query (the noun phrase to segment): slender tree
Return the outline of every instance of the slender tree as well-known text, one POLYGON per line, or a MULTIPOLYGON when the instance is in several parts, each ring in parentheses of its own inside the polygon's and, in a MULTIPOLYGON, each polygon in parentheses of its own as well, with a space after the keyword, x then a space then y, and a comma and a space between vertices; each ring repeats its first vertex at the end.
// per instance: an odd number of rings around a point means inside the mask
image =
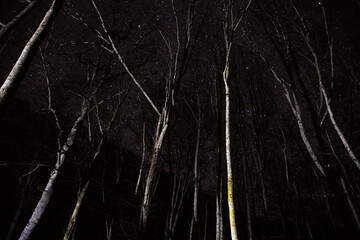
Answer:
POLYGON ((7 106, 10 102, 18 88, 37 50, 47 33, 59 12, 63 4, 64 0, 54 0, 51 6, 44 17, 36 30, 30 39, 27 43, 19 57, 5 81, 2 85, 0 89, 0 118, 4 113, 7 106))
MULTIPOLYGON (((64 163, 68 155, 68 153, 73 144, 74 144, 75 138, 88 111, 89 107, 89 102, 96 94, 99 88, 102 84, 102 81, 98 84, 91 90, 91 94, 87 97, 84 97, 82 101, 80 113, 78 115, 65 141, 61 145, 60 136, 63 131, 60 125, 59 119, 57 114, 53 107, 53 102, 50 85, 50 82, 47 68, 44 60, 44 65, 45 77, 47 82, 48 90, 48 111, 53 115, 59 132, 58 141, 58 148, 57 159, 52 172, 51 173, 45 188, 38 202, 36 207, 33 212, 31 217, 28 222, 21 234, 19 239, 24 240, 29 239, 31 234, 37 225, 49 202, 52 196, 54 190, 54 186, 60 170, 64 163)), ((97 75, 98 65, 96 65, 93 74, 91 75, 92 81, 97 75)), ((100 58, 101 54, 100 53, 97 64, 100 62, 100 58)))
POLYGON ((150 104, 157 114, 157 123, 150 162, 149 170, 146 179, 141 211, 142 218, 141 223, 142 227, 146 229, 146 224, 149 214, 153 182, 155 175, 157 163, 164 139, 169 123, 169 118, 171 110, 174 106, 176 97, 180 84, 182 78, 185 73, 191 55, 192 43, 194 12, 195 9, 192 2, 189 4, 186 21, 186 31, 185 44, 181 44, 179 20, 172 0, 171 5, 176 27, 175 29, 176 38, 175 49, 173 49, 172 44, 168 38, 160 31, 161 36, 163 39, 168 50, 170 60, 168 68, 168 76, 166 76, 165 93, 165 97, 161 112, 160 112, 151 99, 130 70, 117 49, 112 38, 108 32, 103 19, 94 1, 92 0, 93 5, 100 19, 102 26, 102 28, 106 35, 105 37, 100 35, 99 37, 111 46, 112 51, 117 57, 135 84, 150 104), (183 48, 181 52, 181 47, 183 48))
MULTIPOLYGON (((224 39, 225 41, 225 63, 223 73, 223 78, 225 93, 225 148, 226 158, 227 180, 227 192, 230 224, 231 236, 232 240, 238 239, 236 226, 235 213, 235 209, 233 199, 233 180, 231 163, 230 132, 230 91, 228 83, 229 77, 230 58, 230 54, 233 42, 233 35, 236 30, 239 26, 243 18, 244 14, 243 12, 239 17, 235 18, 234 17, 233 1, 224 1, 223 4, 224 14, 222 17, 224 39)), ((251 0, 246 2, 245 12, 251 4, 251 0)))

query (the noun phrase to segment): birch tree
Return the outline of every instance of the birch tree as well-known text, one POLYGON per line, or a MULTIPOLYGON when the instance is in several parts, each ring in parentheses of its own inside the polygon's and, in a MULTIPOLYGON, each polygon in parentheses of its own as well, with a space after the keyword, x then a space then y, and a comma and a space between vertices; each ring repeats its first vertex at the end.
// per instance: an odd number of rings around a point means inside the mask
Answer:
MULTIPOLYGON (((231 163, 230 144, 230 91, 228 83, 229 77, 230 58, 230 54, 233 42, 233 35, 236 30, 239 26, 245 13, 241 13, 238 17, 234 16, 233 1, 229 0, 223 2, 224 15, 222 17, 223 31, 225 43, 225 63, 223 73, 223 79, 225 91, 225 148, 226 158, 227 180, 227 194, 228 200, 229 216, 231 235, 232 240, 238 239, 236 226, 235 213, 235 209, 233 199, 233 180, 231 163)), ((248 9, 251 3, 251 0, 246 2, 242 0, 242 5, 245 4, 245 11, 248 9)))
POLYGON ((195 150, 194 159, 194 189, 193 210, 193 215, 191 221, 189 236, 190 240, 192 239, 193 235, 194 224, 197 223, 198 219, 198 200, 200 183, 199 170, 198 172, 199 164, 199 151, 201 132, 201 121, 202 115, 200 107, 200 103, 198 103, 199 107, 198 108, 198 116, 197 118, 192 110, 190 111, 194 114, 194 118, 197 124, 197 133, 195 150))
POLYGON ((175 232, 176 228, 184 202, 186 196, 190 181, 189 174, 177 170, 176 169, 173 183, 173 187, 172 191, 170 208, 167 217, 166 224, 167 228, 165 230, 165 237, 170 240, 174 238, 175 236, 175 232))
MULTIPOLYGON (((321 72, 321 67, 319 63, 318 55, 315 50, 310 40, 309 32, 305 23, 297 8, 293 4, 293 7, 300 21, 302 27, 299 31, 305 42, 307 47, 310 52, 313 59, 312 60, 308 59, 315 68, 319 84, 319 88, 321 96, 325 101, 326 109, 331 122, 334 128, 345 148, 356 167, 360 170, 360 163, 349 144, 344 134, 339 127, 335 119, 332 108, 330 104, 331 99, 329 98, 323 82, 323 75, 321 72)), ((326 31, 328 47, 329 51, 330 73, 330 78, 334 78, 333 42, 330 37, 327 22, 324 8, 321 6, 324 19, 325 31, 326 31)))
MULTIPOLYGON (((266 32, 276 51, 280 57, 288 76, 287 80, 279 75, 281 74, 274 66, 259 48, 255 47, 257 53, 261 57, 268 67, 271 73, 283 89, 285 97, 296 120, 302 140, 313 162, 317 168, 326 179, 331 191, 335 194, 337 205, 340 209, 346 206, 347 211, 342 211, 340 215, 345 223, 349 217, 346 215, 351 215, 352 209, 345 196, 346 190, 342 184, 345 173, 341 173, 338 168, 333 167, 336 163, 331 156, 327 156, 316 152, 316 145, 310 142, 308 133, 312 128, 305 125, 305 111, 308 110, 311 117, 311 121, 319 147, 319 152, 327 152, 326 149, 332 148, 331 144, 325 143, 323 126, 325 119, 329 116, 330 122, 343 144, 355 166, 358 167, 358 161, 343 133, 338 126, 333 114, 329 98, 324 85, 324 77, 323 68, 320 64, 319 56, 316 51, 313 44, 310 39, 310 34, 304 14, 300 12, 294 2, 290 2, 288 6, 282 14, 291 21, 293 21, 291 27, 276 18, 270 21, 273 28, 273 38, 271 35, 264 21, 262 21, 266 32), (315 101, 311 98, 310 89, 312 84, 305 85, 303 78, 307 77, 314 86, 319 88, 319 92, 315 94, 315 101), (299 36, 300 42, 304 44, 305 49, 299 51, 294 41, 292 34, 299 36), (298 57, 306 62, 310 63, 310 67, 300 65, 297 60, 298 57), (301 97, 305 99, 306 105, 300 106, 301 97), (309 70, 314 70, 315 73, 309 78, 309 70), (314 83, 318 80, 318 84, 314 83)), ((325 31, 327 39, 327 46, 329 54, 327 56, 329 63, 329 71, 330 79, 334 79, 333 43, 329 35, 325 14, 321 3, 320 5, 324 19, 325 31)), ((277 9, 284 8, 278 4, 277 9)))
MULTIPOLYGON (((53 117, 55 119, 55 123, 58 129, 59 133, 57 140, 58 145, 58 149, 56 162, 41 196, 27 224, 20 235, 19 239, 24 240, 29 239, 31 234, 40 220, 52 196, 54 189, 55 183, 58 177, 60 170, 64 164, 70 149, 74 143, 77 133, 88 111, 89 107, 89 102, 97 92, 99 88, 102 84, 102 82, 98 83, 91 91, 90 95, 88 97, 84 97, 82 101, 80 112, 74 122, 71 129, 63 143, 61 143, 60 136, 63 131, 59 119, 58 115, 53 106, 53 99, 51 91, 49 73, 43 57, 45 77, 47 83, 48 99, 48 105, 47 109, 53 117)), ((92 75, 92 81, 97 75, 98 65, 96 66, 92 75)), ((97 64, 99 64, 101 53, 100 55, 97 64)))
MULTIPOLYGON (((128 89, 121 91, 119 87, 117 95, 118 99, 115 108, 108 123, 104 124, 105 121, 102 120, 99 111, 99 104, 104 103, 104 101, 98 102, 96 97, 93 97, 95 117, 98 127, 100 134, 100 140, 96 146, 94 146, 95 151, 89 159, 87 164, 88 171, 91 170, 94 163, 98 158, 102 150, 103 145, 112 127, 115 120, 118 115, 119 110, 122 104, 128 93, 128 89)), ((67 226, 65 234, 63 240, 69 240, 73 233, 77 220, 79 213, 80 208, 82 204, 84 198, 88 191, 88 188, 90 183, 90 179, 88 179, 82 189, 79 195, 67 226)), ((88 81, 90 85, 94 85, 95 78, 99 67, 100 57, 99 57, 95 68, 92 74, 88 68, 87 77, 88 81)), ((90 120, 88 117, 88 125, 90 130, 90 120)), ((89 137, 94 135, 89 132, 89 137)), ((111 66, 111 60, 108 64, 108 66, 111 66)))
POLYGON ((160 34, 165 44, 169 54, 168 74, 165 78, 165 96, 161 110, 160 112, 153 101, 130 70, 116 46, 105 25, 105 23, 94 1, 92 0, 93 5, 100 19, 104 36, 98 31, 98 37, 111 46, 111 52, 114 53, 134 83, 147 100, 157 115, 157 123, 155 131, 149 170, 146 177, 145 186, 141 210, 141 225, 145 230, 150 208, 153 181, 155 176, 157 163, 164 139, 169 123, 169 119, 171 111, 174 106, 181 80, 187 68, 187 65, 190 59, 193 40, 192 39, 193 31, 194 9, 192 1, 188 7, 186 22, 186 29, 185 42, 183 45, 181 39, 179 21, 173 0, 171 2, 171 6, 175 22, 175 29, 176 41, 174 45, 165 34, 160 30, 160 34))
POLYGON ((36 30, 22 51, 11 71, 2 85, 0 89, 0 118, 4 113, 8 105, 15 94, 35 54, 46 35, 51 26, 59 12, 63 4, 64 0, 54 0, 51 6, 44 17, 36 30))
POLYGON ((56 162, 54 169, 51 173, 45 188, 38 203, 29 220, 26 226, 22 232, 19 238, 21 240, 25 240, 29 239, 31 234, 38 223, 50 200, 54 189, 54 183, 58 176, 60 169, 64 163, 67 156, 68 151, 73 144, 75 139, 76 134, 85 116, 88 109, 88 105, 86 100, 83 100, 82 106, 80 112, 73 125, 72 128, 58 154, 56 162))

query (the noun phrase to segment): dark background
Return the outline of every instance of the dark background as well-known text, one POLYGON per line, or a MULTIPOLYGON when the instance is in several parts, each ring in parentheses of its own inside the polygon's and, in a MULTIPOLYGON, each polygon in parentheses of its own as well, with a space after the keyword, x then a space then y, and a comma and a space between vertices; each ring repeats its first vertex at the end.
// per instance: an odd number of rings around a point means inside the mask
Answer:
MULTIPOLYGON (((57 140, 64 141, 80 111, 82 98, 90 94, 92 87, 87 81, 87 71, 93 72, 100 55, 98 74, 94 84, 104 81, 95 97, 99 108, 98 114, 104 127, 110 120, 121 92, 121 107, 98 157, 90 169, 89 164, 101 138, 94 104, 83 122, 56 183, 54 193, 46 210, 33 234, 31 239, 62 239, 80 190, 87 180, 91 180, 88 192, 81 207, 73 239, 106 239, 106 225, 112 223, 112 239, 166 239, 167 215, 171 209, 172 188, 175 176, 187 176, 189 181, 173 239, 187 239, 192 215, 193 189, 193 166, 197 129, 193 114, 202 113, 199 159, 200 189, 198 210, 199 219, 195 226, 193 239, 203 239, 205 226, 207 239, 215 239, 215 198, 222 178, 224 233, 224 239, 230 239, 227 204, 224 129, 224 92, 222 78, 225 50, 222 23, 223 10, 222 1, 196 1, 191 44, 191 56, 179 88, 157 167, 156 182, 146 235, 139 232, 140 207, 145 179, 143 175, 138 195, 134 194, 142 156, 143 125, 145 124, 145 171, 149 165, 156 125, 156 114, 115 57, 102 46, 109 47, 97 36, 95 29, 103 33, 99 19, 90 1, 69 1, 65 3, 33 60, 17 92, 0 123, 0 238, 5 239, 15 214, 21 210, 12 239, 19 236, 34 209, 56 161, 57 140), (53 107, 57 112, 63 132, 59 135, 53 116, 48 110, 48 88, 44 71, 48 71, 53 107)), ((300 26, 298 17, 287 0, 253 1, 233 37, 234 42, 230 57, 231 145, 234 182, 234 197, 239 237, 243 240, 247 235, 245 190, 248 194, 252 221, 253 239, 358 239, 360 233, 349 206, 343 206, 331 186, 332 179, 325 179, 315 167, 301 139, 297 123, 280 85, 271 74, 271 67, 288 82, 298 97, 308 138, 321 162, 333 175, 346 177, 347 194, 358 214, 360 209, 359 171, 352 162, 332 125, 328 116, 320 123, 326 109, 320 106, 321 99, 315 67, 308 61, 312 56, 299 32, 300 26), (286 66, 285 42, 277 35, 275 26, 282 27, 294 53, 300 73, 296 73, 294 65, 286 66), (317 123, 325 140, 325 148, 320 147, 306 96, 317 111, 317 123), (255 44, 266 57, 269 64, 264 63, 254 49, 255 44), (265 188, 268 210, 264 211, 263 192, 265 188), (304 81, 304 89, 300 86, 299 75, 304 81), (288 178, 287 182, 285 161, 287 161, 288 178), (333 147, 331 152, 329 138, 333 147)), ((304 19, 311 42, 318 55, 324 82, 337 123, 346 137, 356 156, 360 157, 360 58, 360 6, 358 1, 299 1, 292 1, 304 19), (333 43, 334 77, 330 75, 330 55, 322 10, 322 5, 326 13, 330 38, 333 43)), ((160 31, 170 40, 172 48, 176 49, 176 24, 170 1, 124 0, 105 0, 96 2, 110 34, 128 66, 160 110, 165 96, 165 81, 171 60, 160 31)), ((50 6, 51 1, 43 0, 0 44, 0 79, 4 81, 28 40, 50 6)), ((28 5, 24 1, 0 1, 0 21, 5 24, 28 5)), ((181 53, 184 49, 187 14, 189 1, 173 1, 179 21, 181 53)), ((238 1, 234 1, 235 14, 243 14, 244 6, 238 1)))

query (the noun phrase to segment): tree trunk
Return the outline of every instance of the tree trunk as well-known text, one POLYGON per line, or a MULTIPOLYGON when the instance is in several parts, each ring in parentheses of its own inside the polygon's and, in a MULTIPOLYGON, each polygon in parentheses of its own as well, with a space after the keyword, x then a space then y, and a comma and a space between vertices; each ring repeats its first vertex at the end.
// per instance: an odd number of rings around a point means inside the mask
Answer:
POLYGON ((341 180, 341 184, 345 195, 350 208, 357 226, 358 230, 360 230, 360 221, 355 208, 352 202, 348 192, 346 188, 345 182, 342 177, 341 180))
POLYGON ((75 225, 79 210, 83 200, 88 187, 90 181, 87 181, 86 185, 83 188, 78 198, 76 205, 74 209, 70 220, 68 224, 66 232, 63 240, 69 240, 74 229, 75 225))
POLYGON ((233 186, 232 169, 231 165, 230 142, 230 93, 228 84, 229 68, 229 57, 231 45, 226 48, 227 51, 226 62, 223 74, 223 78, 225 87, 225 149, 226 155, 227 177, 227 185, 229 216, 231 235, 232 240, 236 240, 238 239, 236 227, 235 213, 235 209, 233 199, 233 186))
POLYGON ((66 158, 68 152, 70 148, 73 144, 76 134, 83 119, 86 114, 88 109, 88 105, 85 99, 82 105, 81 112, 74 124, 67 138, 65 143, 63 144, 62 148, 58 154, 58 158, 56 163, 54 169, 51 174, 47 184, 37 205, 33 212, 31 217, 18 240, 28 240, 31 234, 38 223, 42 215, 45 210, 52 195, 55 180, 56 180, 59 173, 59 170, 62 166, 66 158))
POLYGON ((150 164, 150 168, 147 176, 143 201, 141 208, 142 214, 142 226, 145 230, 148 216, 150 208, 150 201, 152 193, 152 183, 154 179, 156 167, 158 159, 158 156, 160 152, 165 134, 168 126, 168 114, 165 118, 163 123, 160 123, 164 120, 162 120, 163 116, 159 116, 159 122, 157 128, 157 133, 161 132, 159 133, 161 134, 156 134, 153 153, 152 156, 150 164))
POLYGON ((54 0, 50 8, 43 19, 35 32, 27 43, 17 61, 3 84, 0 89, 0 119, 5 111, 8 105, 15 94, 36 52, 43 39, 44 39, 51 25, 55 19, 61 8, 64 0, 54 0))
POLYGON ((327 111, 329 114, 330 119, 333 126, 342 142, 349 155, 351 159, 359 170, 360 170, 360 163, 359 161, 352 150, 346 139, 344 135, 338 126, 338 125, 334 117, 330 104, 330 102, 324 87, 322 81, 320 81, 320 87, 322 94, 324 97, 327 111))
MULTIPOLYGON (((195 153, 194 162, 194 191, 193 210, 193 216, 191 222, 190 230, 190 234, 189 239, 191 240, 192 238, 193 231, 194 225, 197 221, 197 215, 198 199, 199 185, 198 166, 198 156, 200 140, 200 132, 201 134, 200 124, 198 124, 197 137, 195 153)), ((200 121, 200 119, 197 120, 200 121)))
POLYGON ((206 200, 205 213, 205 217, 204 226, 205 224, 204 229, 204 240, 207 240, 207 223, 208 209, 208 203, 206 200))

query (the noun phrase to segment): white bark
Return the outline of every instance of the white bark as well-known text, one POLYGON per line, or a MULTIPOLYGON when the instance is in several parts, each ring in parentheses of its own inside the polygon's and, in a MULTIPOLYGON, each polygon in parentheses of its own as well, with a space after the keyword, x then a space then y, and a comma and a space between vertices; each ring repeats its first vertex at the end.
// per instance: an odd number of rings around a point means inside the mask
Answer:
POLYGON ((329 99, 327 95, 324 87, 322 81, 320 81, 320 87, 322 94, 324 97, 327 110, 328 113, 332 124, 337 133, 341 140, 350 157, 358 169, 360 170, 360 163, 359 161, 352 150, 349 144, 344 135, 340 129, 335 119, 331 108, 329 99))
POLYGON ((322 166, 313 150, 311 145, 306 135, 305 130, 302 119, 301 112, 298 102, 294 96, 295 114, 295 116, 297 120, 298 125, 301 137, 305 145, 308 152, 317 168, 325 177, 325 173, 322 166))
MULTIPOLYGON (((150 204, 152 191, 152 184, 154 179, 156 167, 158 159, 159 154, 162 146, 164 137, 167 130, 170 111, 169 104, 169 100, 174 98, 174 94, 173 89, 169 89, 171 85, 170 82, 172 78, 175 83, 176 74, 171 77, 172 76, 168 77, 166 87, 166 95, 163 107, 161 113, 157 108, 149 96, 132 73, 123 59, 121 55, 117 49, 114 43, 112 38, 108 32, 103 19, 94 1, 92 0, 92 3, 98 15, 102 25, 102 28, 106 35, 106 39, 98 31, 99 38, 105 41, 111 45, 112 51, 117 57, 135 84, 141 92, 158 115, 158 120, 152 153, 149 171, 146 180, 144 193, 143 200, 141 208, 141 214, 142 218, 141 223, 143 228, 145 228, 150 208, 150 204)), ((178 38, 178 50, 176 53, 176 64, 178 60, 178 53, 180 46, 180 42, 178 38)), ((176 73, 177 70, 177 63, 174 67, 174 72, 176 73)), ((177 24, 177 36, 179 33, 179 29, 177 24)), ((173 57, 170 50, 170 57, 173 57)), ((176 21, 177 23, 177 18, 175 14, 176 21)))
POLYGON ((205 224, 204 229, 204 240, 207 240, 207 223, 208 209, 208 203, 206 200, 205 213, 205 217, 204 226, 205 224))
POLYGON ((219 191, 216 196, 216 240, 223 240, 223 220, 222 203, 223 203, 222 198, 222 181, 220 178, 220 182, 219 191))
POLYGON ((182 206, 184 202, 184 199, 186 195, 189 184, 189 178, 185 174, 181 174, 179 177, 177 173, 175 173, 171 202, 171 207, 169 216, 168 220, 168 224, 167 235, 169 240, 173 238, 179 217, 182 206))
POLYGON ((231 235, 232 240, 236 240, 238 239, 236 227, 235 213, 235 209, 233 201, 233 186, 232 169, 231 165, 230 142, 230 92, 229 87, 227 82, 229 73, 229 60, 230 46, 227 50, 226 65, 223 73, 223 77, 225 88, 225 147, 226 155, 227 177, 227 184, 228 200, 229 216, 231 235))
MULTIPOLYGON (((244 13, 239 16, 238 18, 234 18, 233 9, 233 1, 224 1, 224 6, 223 27, 223 31, 225 43, 225 64, 223 72, 223 79, 225 91, 225 150, 226 156, 227 178, 227 192, 228 200, 229 218, 231 234, 231 240, 238 240, 236 225, 235 215, 235 209, 233 199, 233 180, 232 176, 230 139, 230 92, 228 84, 229 74, 229 59, 232 46, 232 40, 233 34, 236 30, 240 24, 243 18, 244 13)), ((249 0, 245 7, 244 12, 246 12, 250 5, 253 0, 249 0)))
POLYGON ((289 186, 289 173, 288 164, 286 152, 286 141, 284 132, 282 130, 281 128, 281 130, 284 146, 282 148, 283 155, 284 157, 285 167, 285 171, 287 183, 289 186))
MULTIPOLYGON (((330 100, 328 96, 327 95, 323 82, 317 55, 314 50, 310 43, 310 39, 309 39, 308 35, 303 35, 306 43, 313 57, 314 61, 313 63, 315 67, 317 73, 319 84, 320 92, 322 97, 324 98, 326 106, 326 109, 329 115, 332 124, 342 142, 350 157, 358 169, 360 170, 360 163, 359 161, 352 150, 349 144, 344 135, 340 129, 334 117, 332 109, 330 104, 330 100)), ((329 40, 328 44, 329 46, 330 55, 331 75, 331 77, 333 77, 333 68, 332 49, 332 45, 329 40)), ((327 34, 328 35, 327 25, 325 19, 325 23, 327 34)), ((304 27, 306 29, 305 24, 304 27)))
POLYGON ((31 217, 18 240, 27 240, 30 236, 40 219, 47 206, 49 201, 51 198, 54 186, 54 183, 59 173, 59 170, 62 166, 65 160, 70 147, 72 146, 77 132, 81 122, 86 114, 87 113, 88 105, 84 99, 82 106, 80 114, 74 123, 72 128, 65 142, 62 147, 62 148, 58 154, 58 157, 54 169, 51 173, 49 180, 35 209, 33 212, 31 217))
MULTIPOLYGON (((295 6, 293 7, 301 22, 303 28, 303 32, 300 32, 313 58, 313 62, 309 61, 314 65, 316 71, 319 83, 319 87, 321 96, 321 101, 324 97, 326 108, 328 113, 332 124, 342 142, 350 157, 358 169, 360 170, 360 163, 351 148, 349 144, 344 135, 340 129, 334 117, 332 109, 330 105, 330 100, 326 92, 324 85, 317 54, 316 53, 312 45, 311 45, 307 27, 299 12, 295 6)), ((330 55, 330 74, 333 79, 334 74, 333 61, 333 49, 332 42, 330 39, 324 8, 322 8, 324 18, 325 28, 328 40, 328 44, 330 55)), ((322 102, 321 105, 322 107, 322 102)))
POLYGON ((163 113, 159 119, 158 122, 155 139, 154 148, 150 164, 150 168, 147 176, 144 195, 143 200, 141 212, 142 212, 142 223, 143 227, 146 227, 146 224, 150 208, 150 201, 152 193, 152 183, 154 179, 156 167, 158 159, 158 156, 160 152, 163 142, 165 134, 167 130, 168 124, 168 111, 163 109, 163 113), (165 116, 162 115, 165 114, 165 116))
MULTIPOLYGON (((174 106, 175 96, 177 89, 174 89, 174 86, 180 82, 181 78, 179 75, 180 70, 184 71, 184 69, 179 69, 179 63, 180 45, 181 47, 180 38, 180 30, 177 15, 175 9, 173 0, 171 2, 171 3, 174 16, 176 24, 176 49, 173 54, 171 47, 170 40, 166 39, 162 33, 160 32, 166 45, 167 45, 169 51, 169 55, 171 60, 169 64, 169 74, 166 80, 165 94, 165 98, 161 114, 157 111, 159 116, 158 121, 155 137, 153 150, 153 154, 151 159, 149 172, 147 176, 143 201, 141 209, 142 219, 142 224, 143 228, 146 228, 146 224, 150 208, 151 195, 152 191, 152 184, 155 174, 155 169, 157 164, 158 158, 163 142, 163 140, 167 130, 169 120, 169 116, 171 111, 171 107, 174 106)), ((187 42, 185 46, 185 52, 189 51, 188 44, 190 40, 190 36, 187 37, 187 42)))
MULTIPOLYGON (((322 174, 325 177, 325 173, 310 143, 306 134, 304 125, 303 123, 301 110, 299 104, 295 95, 293 93, 293 98, 290 97, 290 94, 287 86, 286 85, 285 81, 278 76, 276 72, 272 69, 271 70, 272 74, 276 80, 280 83, 284 91, 284 94, 287 100, 296 119, 300 134, 303 142, 313 162, 317 168, 322 174)), ((268 61, 262 56, 262 59, 266 62, 268 61)))
POLYGON ((198 166, 198 156, 200 140, 200 135, 201 131, 199 122, 200 120, 199 118, 198 121, 197 138, 196 145, 194 161, 194 192, 193 211, 193 216, 191 222, 189 237, 190 240, 192 239, 192 235, 193 231, 194 223, 197 222, 197 215, 198 199, 199 185, 198 166))
POLYGON ((50 8, 45 15, 37 29, 30 39, 27 43, 18 59, 12 69, 7 78, 3 84, 0 89, 0 116, 4 111, 8 104, 14 95, 22 80, 24 74, 32 59, 35 54, 38 47, 41 43, 58 13, 60 10, 64 0, 54 0, 50 8))

